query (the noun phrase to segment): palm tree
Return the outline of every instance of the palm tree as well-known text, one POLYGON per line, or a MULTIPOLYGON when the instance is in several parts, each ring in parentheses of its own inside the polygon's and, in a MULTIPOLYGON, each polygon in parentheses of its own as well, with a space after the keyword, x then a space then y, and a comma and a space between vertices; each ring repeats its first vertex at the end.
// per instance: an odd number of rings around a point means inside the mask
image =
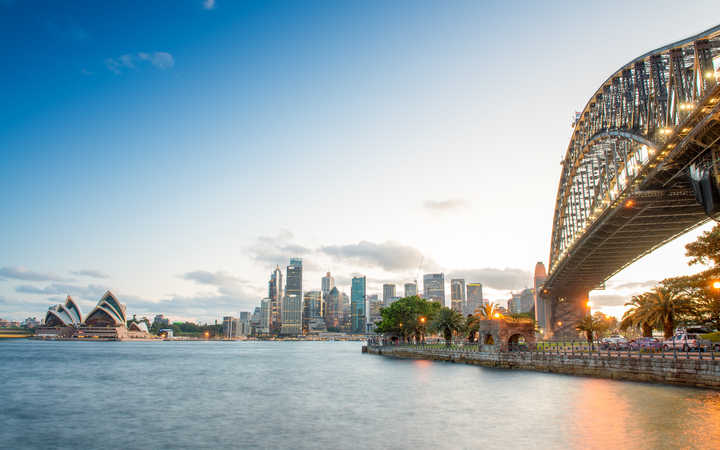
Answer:
POLYGON ((620 330, 626 330, 629 328, 640 328, 642 333, 643 337, 651 337, 653 328, 655 328, 656 323, 653 322, 654 318, 650 314, 651 309, 650 307, 651 303, 649 293, 645 293, 631 297, 630 301, 624 304, 631 307, 623 315, 620 325, 620 330))
POLYGON ((446 342, 446 345, 450 345, 453 333, 461 330, 464 324, 464 319, 461 314, 447 307, 443 307, 440 311, 436 319, 431 323, 431 329, 442 334, 446 342))
POLYGON ((481 318, 487 320, 491 320, 498 317, 495 316, 498 314, 496 308, 497 306, 493 303, 489 303, 483 305, 480 309, 476 310, 481 318))
POLYGON ((692 307, 687 297, 679 292, 670 289, 666 287, 657 287, 646 294, 648 303, 647 319, 650 323, 662 326, 665 339, 672 338, 677 321, 685 315, 692 312, 692 307))
POLYGON ((479 330, 479 320, 478 316, 473 315, 469 313, 465 320, 464 328, 464 332, 465 332, 468 338, 469 342, 475 342, 477 334, 479 330))
POLYGON ((587 315, 580 321, 576 325, 576 330, 580 332, 585 332, 588 343, 592 344, 593 338, 594 333, 598 331, 603 327, 600 320, 590 315, 587 315))

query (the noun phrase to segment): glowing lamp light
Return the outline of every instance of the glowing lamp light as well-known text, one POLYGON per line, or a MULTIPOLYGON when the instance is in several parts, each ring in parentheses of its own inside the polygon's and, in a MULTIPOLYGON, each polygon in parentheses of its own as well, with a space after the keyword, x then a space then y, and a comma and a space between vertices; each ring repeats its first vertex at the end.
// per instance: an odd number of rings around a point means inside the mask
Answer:
POLYGON ((562 326, 563 322, 562 324, 562 321, 558 321, 557 324, 558 326, 562 326))
POLYGON ((494 316, 496 318, 500 318, 500 314, 499 313, 495 313, 494 316))
POLYGON ((586 305, 589 309, 590 308, 594 305, 593 304, 589 299, 586 303, 586 305))
POLYGON ((421 323, 425 323, 426 319, 425 317, 421 317, 420 320, 421 323))
POLYGON ((711 71, 706 71, 705 76, 706 78, 710 78, 713 77, 713 72, 711 71))
POLYGON ((720 281, 715 281, 712 283, 712 287, 715 289, 720 289, 720 281))
POLYGON ((625 204, 625 207, 629 208, 634 206, 635 202, 631 199, 629 200, 627 200, 625 204))

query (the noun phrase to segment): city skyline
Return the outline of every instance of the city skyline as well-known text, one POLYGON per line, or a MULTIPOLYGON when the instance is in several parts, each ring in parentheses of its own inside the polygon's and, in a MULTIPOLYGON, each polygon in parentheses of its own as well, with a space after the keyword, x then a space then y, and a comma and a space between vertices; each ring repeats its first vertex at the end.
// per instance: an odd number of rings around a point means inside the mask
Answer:
MULTIPOLYGON (((218 0, 208 9, 201 0, 181 2, 171 10, 153 4, 117 5, 0 2, 0 36, 19 45, 0 50, 9 68, 0 75, 4 87, 0 143, 8 158, 0 168, 1 208, 9 213, 0 245, 0 317, 18 319, 39 314, 71 294, 86 311, 109 288, 140 314, 164 313, 176 318, 211 321, 233 311, 252 310, 266 296, 268 272, 297 255, 306 261, 304 280, 318 280, 331 268, 342 291, 349 292, 353 272, 367 276, 367 292, 379 293, 383 283, 406 284, 430 272, 482 283, 486 298, 503 304, 513 292, 531 286, 534 263, 547 261, 560 159, 570 136, 569 120, 603 78, 639 54, 711 26, 713 2, 698 2, 669 17, 665 11, 670 3, 624 5, 623 18, 611 13, 616 6, 561 3, 546 5, 460 2, 441 8, 433 4, 297 5, 242 5, 218 0), (612 18, 615 27, 605 40, 582 32, 598 22, 612 18), (641 14, 655 26, 640 32, 630 21, 641 14), (554 19, 572 15, 562 34, 555 30, 554 19), (492 43, 493 36, 506 36, 502 53, 492 43), (516 129, 523 116, 523 133, 516 129)), ((608 281, 606 290, 590 293, 599 310, 619 316, 626 300, 662 278, 698 271, 687 267, 682 246, 708 225, 659 249, 608 281)))

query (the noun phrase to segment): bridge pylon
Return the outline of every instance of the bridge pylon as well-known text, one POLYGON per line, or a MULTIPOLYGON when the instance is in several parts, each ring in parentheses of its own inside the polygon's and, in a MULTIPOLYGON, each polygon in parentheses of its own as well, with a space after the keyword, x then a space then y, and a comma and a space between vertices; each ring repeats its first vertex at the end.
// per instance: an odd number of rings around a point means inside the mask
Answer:
POLYGON ((545 338, 578 338, 578 333, 576 326, 590 311, 588 304, 589 289, 577 289, 572 291, 560 294, 548 293, 544 300, 550 305, 550 311, 548 323, 545 330, 545 338))

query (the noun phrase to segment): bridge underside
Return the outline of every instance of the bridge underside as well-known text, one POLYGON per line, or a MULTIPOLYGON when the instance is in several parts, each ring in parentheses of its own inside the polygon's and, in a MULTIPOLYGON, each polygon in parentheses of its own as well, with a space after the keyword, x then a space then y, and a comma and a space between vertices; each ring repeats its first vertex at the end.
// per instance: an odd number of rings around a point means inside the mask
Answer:
POLYGON ((559 297, 571 294, 579 290, 590 290, 598 287, 607 279, 631 263, 658 247, 708 220, 708 217, 696 200, 691 188, 688 184, 666 191, 640 191, 634 194, 632 199, 608 212, 606 219, 590 230, 584 238, 581 246, 569 254, 553 274, 552 280, 544 287, 559 297))

